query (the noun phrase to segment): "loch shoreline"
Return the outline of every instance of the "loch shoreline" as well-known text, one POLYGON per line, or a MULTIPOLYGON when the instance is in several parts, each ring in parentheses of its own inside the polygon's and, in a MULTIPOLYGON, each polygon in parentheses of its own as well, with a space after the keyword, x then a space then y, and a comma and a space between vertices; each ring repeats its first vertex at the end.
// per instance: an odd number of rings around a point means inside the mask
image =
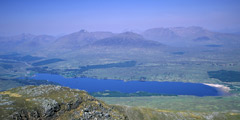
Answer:
POLYGON ((227 96, 230 95, 230 90, 232 90, 228 87, 224 85, 218 84, 202 83, 205 85, 206 85, 216 88, 219 92, 219 94, 223 96, 227 96))

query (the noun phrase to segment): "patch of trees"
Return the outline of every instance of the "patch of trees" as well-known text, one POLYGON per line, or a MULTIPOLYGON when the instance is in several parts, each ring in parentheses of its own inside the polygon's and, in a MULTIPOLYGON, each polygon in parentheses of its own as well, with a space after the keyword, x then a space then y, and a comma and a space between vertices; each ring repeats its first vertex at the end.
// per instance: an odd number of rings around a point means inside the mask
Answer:
POLYGON ((31 65, 35 66, 38 66, 50 64, 62 61, 65 61, 63 59, 55 58, 51 59, 49 59, 37 62, 36 62, 31 65))
POLYGON ((208 71, 208 74, 210 78, 215 78, 221 80, 223 82, 240 82, 240 72, 236 71, 218 70, 220 71, 208 71))

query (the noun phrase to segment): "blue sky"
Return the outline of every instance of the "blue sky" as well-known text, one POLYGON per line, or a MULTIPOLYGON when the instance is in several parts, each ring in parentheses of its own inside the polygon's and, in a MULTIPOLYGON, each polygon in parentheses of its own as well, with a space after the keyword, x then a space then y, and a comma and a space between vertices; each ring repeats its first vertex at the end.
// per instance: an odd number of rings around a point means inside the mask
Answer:
POLYGON ((44 34, 56 35, 69 33, 85 29, 89 31, 103 31, 122 32, 128 30, 141 31, 149 28, 160 27, 175 27, 200 26, 214 31, 235 32, 240 32, 240 6, 240 0, 0 0, 0 35, 14 35, 23 33, 44 34))

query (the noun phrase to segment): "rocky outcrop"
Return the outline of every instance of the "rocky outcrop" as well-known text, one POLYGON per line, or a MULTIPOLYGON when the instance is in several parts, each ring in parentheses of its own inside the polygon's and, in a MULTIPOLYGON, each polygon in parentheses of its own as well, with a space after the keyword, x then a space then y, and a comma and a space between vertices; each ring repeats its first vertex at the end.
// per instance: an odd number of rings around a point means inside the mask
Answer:
POLYGON ((203 112, 179 111, 161 110, 148 108, 136 107, 113 105, 109 105, 89 95, 85 91, 81 91, 76 89, 72 89, 65 87, 50 85, 41 85, 39 86, 28 86, 16 88, 6 91, 0 92, 0 120, 129 120, 181 120, 239 120, 240 114, 238 113, 203 112))
POLYGON ((49 85, 43 85, 39 86, 28 86, 16 88, 6 91, 0 93, 0 110, 1 114, 0 119, 3 120, 7 119, 22 120, 38 120, 45 119, 43 120, 57 119, 62 120, 60 119, 69 120, 93 120, 98 119, 96 120, 113 119, 127 119, 127 117, 118 110, 111 106, 104 103, 104 102, 100 101, 89 95, 84 91, 77 90, 75 89, 71 89, 64 87, 49 85))

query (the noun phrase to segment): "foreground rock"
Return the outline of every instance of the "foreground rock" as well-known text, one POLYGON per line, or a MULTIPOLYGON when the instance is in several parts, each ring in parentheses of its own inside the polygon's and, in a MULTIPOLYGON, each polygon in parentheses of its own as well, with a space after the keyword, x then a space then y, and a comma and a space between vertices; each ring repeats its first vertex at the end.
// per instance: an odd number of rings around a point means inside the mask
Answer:
POLYGON ((8 91, 0 92, 0 112, 1 114, 0 119, 3 120, 7 119, 24 120, 31 119, 29 120, 36 119, 42 119, 46 120, 53 119, 71 119, 88 120, 95 119, 99 120, 110 119, 126 119, 128 118, 118 110, 100 101, 89 95, 84 91, 77 90, 75 89, 71 89, 64 87, 49 85, 43 85, 39 86, 28 86, 16 88, 12 89, 8 91))
POLYGON ((16 88, 12 89, 8 91, 0 92, 0 120, 64 120, 240 120, 240 113, 236 112, 232 113, 221 112, 204 112, 180 111, 175 111, 152 109, 148 108, 136 107, 122 106, 112 105, 108 105, 101 101, 100 101, 89 95, 84 91, 77 90, 59 86, 49 85, 42 85, 38 86, 28 86, 16 88))

